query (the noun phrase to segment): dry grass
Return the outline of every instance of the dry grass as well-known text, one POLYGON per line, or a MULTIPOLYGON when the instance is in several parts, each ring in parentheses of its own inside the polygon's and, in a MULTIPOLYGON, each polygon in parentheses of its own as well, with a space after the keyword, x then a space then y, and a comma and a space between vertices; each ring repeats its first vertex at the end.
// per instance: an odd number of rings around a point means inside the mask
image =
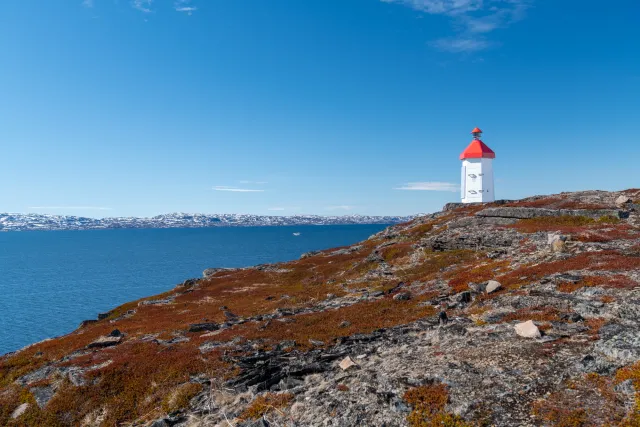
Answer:
POLYGON ((449 396, 446 386, 438 383, 439 384, 426 385, 410 389, 405 393, 404 400, 411 405, 412 411, 406 419, 410 427, 434 427, 438 426, 459 427, 471 426, 458 416, 446 412, 445 408, 449 400, 449 396))
MULTIPOLYGON (((202 375, 223 380, 237 374, 232 366, 224 362, 222 350, 214 350, 202 355, 198 347, 207 340, 228 341, 241 337, 265 348, 271 348, 284 340, 295 340, 299 350, 310 349, 310 338, 330 345, 343 337, 409 323, 421 318, 435 315, 435 308, 420 304, 442 293, 441 281, 447 281, 453 294, 465 290, 470 282, 480 282, 495 278, 510 290, 555 273, 577 270, 619 272, 612 277, 586 276, 578 286, 601 286, 607 288, 632 288, 638 284, 622 273, 640 268, 640 256, 627 255, 614 251, 581 254, 569 259, 519 267, 511 271, 509 261, 489 261, 483 253, 467 250, 422 253, 418 263, 407 268, 409 259, 415 259, 415 244, 425 236, 443 229, 436 227, 457 216, 472 215, 483 206, 468 206, 421 224, 405 224, 398 243, 379 249, 379 254, 395 271, 395 278, 350 282, 380 265, 365 260, 384 240, 379 238, 362 242, 360 249, 325 251, 316 256, 276 265, 271 269, 252 269, 220 272, 189 289, 178 288, 146 300, 171 299, 167 305, 139 305, 143 300, 131 302, 115 309, 109 318, 89 325, 63 337, 35 345, 15 355, 0 358, 0 425, 8 425, 10 413, 22 402, 34 402, 29 392, 14 385, 16 379, 47 364, 87 367, 110 361, 109 365, 86 374, 88 386, 75 387, 66 380, 43 412, 33 404, 18 424, 55 426, 60 425, 79 425, 84 417, 103 409, 107 415, 104 425, 123 425, 136 420, 144 422, 187 405, 190 399, 200 391, 200 385, 189 382, 193 375, 202 375), (328 311, 292 316, 290 324, 274 320, 269 323, 247 322, 219 332, 214 338, 187 332, 190 323, 221 322, 226 320, 220 305, 241 317, 264 315, 279 309, 313 307, 328 294, 344 296, 356 286, 371 291, 388 291, 400 281, 421 284, 411 286, 413 300, 397 302, 389 296, 328 311), (85 347, 100 336, 106 335, 116 327, 125 334, 125 341, 116 347, 93 350, 64 363, 60 359, 85 347), (175 336, 187 336, 191 341, 168 346, 140 339, 149 333, 165 341, 175 336), (132 309, 134 316, 109 323, 132 309)), ((446 389, 439 384, 406 394, 413 407, 412 426, 464 425, 462 419, 444 412, 446 389)), ((636 233, 622 224, 596 223, 562 225, 589 231, 585 238, 606 239, 636 233)), ((562 313, 550 308, 536 307, 511 314, 504 321, 530 319, 546 322, 558 319, 562 313)), ((259 416, 269 406, 277 408, 279 403, 266 396, 256 402, 248 417, 259 416)), ((484 310, 481 296, 469 312, 484 310)), ((588 325, 595 335, 599 326, 595 319, 588 325)))
POLYGON ((243 411, 239 418, 246 420, 256 420, 271 412, 278 411, 276 412, 281 412, 293 401, 294 397, 292 393, 266 393, 255 398, 248 408, 243 411))
POLYGON ((505 260, 506 261, 494 261, 475 267, 467 266, 463 266, 445 274, 444 278, 450 278, 448 283, 454 294, 468 290, 468 284, 472 282, 475 283, 481 283, 490 280, 494 278, 502 273, 506 272, 510 262, 505 260))
POLYGON ((583 287, 598 287, 618 289, 631 289, 636 287, 639 284, 625 275, 617 274, 618 275, 606 276, 585 276, 580 280, 576 282, 561 282, 557 287, 560 292, 569 293, 573 292, 583 287))
POLYGON ((546 306, 538 306, 532 307, 523 308, 508 314, 501 319, 502 322, 521 321, 533 320, 534 321, 543 322, 560 321, 562 313, 557 308, 546 306))
POLYGON ((401 279, 406 282, 419 281, 425 282, 433 279, 453 267, 466 263, 480 259, 480 255, 474 251, 468 250, 455 250, 451 251, 440 252, 424 251, 423 257, 418 264, 409 268, 403 269, 397 272, 401 279))
POLYGON ((624 402, 618 396, 614 390, 615 383, 611 377, 602 376, 595 373, 589 373, 582 377, 571 380, 568 385, 567 389, 553 393, 547 398, 536 401, 533 406, 533 415, 540 421, 555 426, 574 427, 604 425, 608 426, 619 425, 624 425, 624 419, 628 417, 624 402))
MULTIPOLYGON (((505 286, 512 288, 517 288, 523 285, 540 280, 548 276, 558 273, 581 270, 618 272, 631 271, 640 268, 640 258, 631 256, 627 256, 616 251, 601 251, 599 252, 585 252, 568 259, 549 262, 532 265, 523 266, 501 276, 496 279, 505 286)), ((628 282, 621 281, 617 283, 614 279, 613 286, 623 287, 626 286, 636 286, 628 282)))
POLYGON ((506 227, 512 228, 525 233, 533 233, 543 231, 559 231, 568 234, 583 232, 588 231, 592 227, 598 227, 602 228, 605 225, 618 224, 620 221, 619 217, 605 216, 595 219, 583 216, 564 215, 566 216, 545 216, 519 220, 518 222, 506 227))

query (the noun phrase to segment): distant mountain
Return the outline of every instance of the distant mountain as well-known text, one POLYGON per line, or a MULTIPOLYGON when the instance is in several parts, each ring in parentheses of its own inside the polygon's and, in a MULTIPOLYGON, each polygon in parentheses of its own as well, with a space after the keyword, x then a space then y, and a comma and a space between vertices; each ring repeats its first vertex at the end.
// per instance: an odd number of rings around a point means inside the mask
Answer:
POLYGON ((305 215, 283 216, 269 216, 245 214, 199 214, 173 213, 160 215, 149 218, 125 217, 102 218, 101 219, 71 216, 36 214, 18 214, 0 213, 0 231, 61 230, 79 230, 129 228, 186 228, 236 226, 272 226, 295 225, 326 225, 349 224, 393 224, 411 220, 414 217, 353 215, 337 216, 305 215))

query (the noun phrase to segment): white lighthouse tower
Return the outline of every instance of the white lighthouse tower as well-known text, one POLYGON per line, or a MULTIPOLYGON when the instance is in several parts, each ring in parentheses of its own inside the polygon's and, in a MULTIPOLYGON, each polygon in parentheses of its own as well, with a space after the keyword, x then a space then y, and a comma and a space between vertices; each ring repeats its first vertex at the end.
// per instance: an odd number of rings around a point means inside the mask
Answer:
POLYGON ((472 132, 473 140, 460 156, 460 160, 462 160, 461 191, 462 203, 476 203, 491 202, 495 200, 494 187, 493 167, 492 163, 496 153, 488 147, 480 138, 482 131, 476 127, 472 132))

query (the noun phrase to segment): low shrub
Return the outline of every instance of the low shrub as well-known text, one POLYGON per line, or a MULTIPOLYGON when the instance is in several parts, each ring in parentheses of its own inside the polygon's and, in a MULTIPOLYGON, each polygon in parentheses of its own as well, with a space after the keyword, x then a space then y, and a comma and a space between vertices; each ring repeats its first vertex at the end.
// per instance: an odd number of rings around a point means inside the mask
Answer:
POLYGON ((293 401, 294 397, 292 393, 266 393, 255 398, 251 404, 244 410, 240 416, 241 419, 248 420, 256 420, 273 411, 281 412, 284 409, 293 401))
POLYGON ((438 426, 459 427, 471 426, 460 417, 446 412, 445 407, 449 400, 448 390, 444 384, 436 383, 437 384, 426 385, 410 389, 404 395, 404 400, 412 406, 412 412, 408 415, 407 420, 410 427, 434 427, 438 426))

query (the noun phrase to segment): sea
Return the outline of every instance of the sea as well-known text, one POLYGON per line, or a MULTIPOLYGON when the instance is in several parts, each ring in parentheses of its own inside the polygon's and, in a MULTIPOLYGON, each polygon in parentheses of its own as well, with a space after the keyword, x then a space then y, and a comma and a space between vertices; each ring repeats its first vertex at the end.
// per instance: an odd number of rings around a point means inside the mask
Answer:
POLYGON ((178 229, 127 229, 72 231, 36 231, 0 233, 0 354, 14 351, 32 343, 71 332, 77 328, 82 320, 95 319, 98 313, 105 312, 126 302, 164 292, 189 278, 202 277, 203 269, 217 267, 242 267, 298 259, 302 253, 356 243, 383 229, 386 225, 326 225, 320 226, 226 227, 178 229))

